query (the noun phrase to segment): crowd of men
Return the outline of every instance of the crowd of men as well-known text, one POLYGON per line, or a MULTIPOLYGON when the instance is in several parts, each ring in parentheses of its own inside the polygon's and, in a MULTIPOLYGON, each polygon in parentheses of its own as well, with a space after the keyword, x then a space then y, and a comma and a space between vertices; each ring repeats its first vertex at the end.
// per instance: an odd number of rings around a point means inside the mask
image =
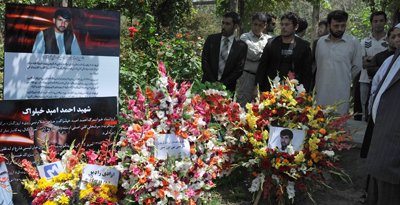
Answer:
POLYGON ((329 13, 326 19, 322 20, 318 26, 318 32, 319 38, 314 41, 311 50, 310 43, 302 38, 308 26, 307 21, 293 12, 287 12, 280 17, 281 35, 277 36, 273 35, 277 17, 270 13, 257 12, 252 16, 250 32, 241 35, 240 39, 234 34, 240 23, 240 16, 234 12, 228 12, 224 14, 220 33, 210 35, 205 42, 202 55, 203 81, 207 81, 225 85, 227 89, 236 94, 237 100, 243 107, 254 100, 258 93, 270 90, 269 79, 273 79, 277 76, 282 78, 288 76, 289 72, 293 73, 298 81, 302 84, 307 92, 315 91, 317 104, 324 106, 335 105, 340 102, 344 102, 337 107, 338 113, 343 114, 348 113, 352 94, 350 90, 353 82, 354 108, 355 112, 359 112, 362 120, 369 121, 361 153, 361 157, 366 157, 366 168, 370 178, 368 186, 367 204, 397 204, 400 200, 400 121, 398 117, 400 113, 400 106, 396 105, 400 97, 397 93, 400 89, 400 58, 398 58, 400 51, 400 23, 386 31, 387 17, 384 12, 375 12, 371 14, 370 19, 372 30, 371 35, 361 41, 355 37, 345 33, 348 19, 348 13, 342 10, 336 10, 329 13))

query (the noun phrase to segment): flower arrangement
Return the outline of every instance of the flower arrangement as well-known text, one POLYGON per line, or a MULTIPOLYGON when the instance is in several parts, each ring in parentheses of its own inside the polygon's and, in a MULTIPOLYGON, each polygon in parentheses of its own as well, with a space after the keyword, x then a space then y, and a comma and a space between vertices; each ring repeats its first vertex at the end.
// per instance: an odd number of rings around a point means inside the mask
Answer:
POLYGON ((126 201, 150 204, 156 203, 163 204, 173 200, 177 205, 186 202, 193 205, 199 199, 207 199, 210 195, 205 192, 215 186, 213 181, 216 177, 229 172, 231 159, 224 143, 219 141, 216 135, 217 130, 209 128, 208 124, 211 120, 212 113, 217 111, 211 111, 210 105, 199 95, 191 94, 191 85, 184 82, 179 85, 165 75, 166 71, 163 64, 159 63, 161 75, 156 82, 156 86, 152 88, 146 88, 145 94, 138 88, 136 100, 127 100, 129 109, 132 113, 128 115, 122 114, 130 122, 122 126, 126 129, 117 144, 120 148, 117 155, 121 161, 115 166, 122 174, 121 183, 127 194, 126 201), (169 155, 165 158, 156 158, 156 153, 162 150, 157 150, 157 142, 163 139, 165 134, 174 134, 179 142, 187 149, 189 155, 169 155))
MULTIPOLYGON (((36 167, 33 167, 31 162, 24 158, 21 163, 17 162, 13 159, 13 163, 24 169, 28 174, 29 178, 22 181, 22 183, 33 199, 32 204, 35 205, 65 205, 69 204, 74 194, 76 187, 77 183, 80 179, 80 175, 84 166, 84 164, 75 163, 75 158, 79 155, 71 151, 74 147, 72 145, 70 151, 71 156, 65 155, 63 156, 62 163, 65 172, 60 173, 49 181, 45 178, 40 178, 36 167)), ((40 154, 43 164, 47 164, 59 161, 56 157, 57 152, 54 145, 50 146, 46 146, 46 151, 44 151, 40 154)))
POLYGON ((225 137, 231 144, 231 149, 237 150, 237 165, 247 167, 252 175, 253 179, 249 191, 254 193, 259 191, 257 198, 263 193, 264 197, 270 200, 271 196, 282 204, 287 200, 293 201, 298 192, 307 193, 312 200, 310 193, 315 184, 326 185, 322 176, 322 172, 340 175, 339 177, 348 176, 338 168, 338 157, 335 153, 335 149, 350 148, 345 142, 352 139, 344 130, 340 128, 340 124, 344 124, 350 116, 346 115, 340 116, 335 112, 338 105, 323 107, 316 104, 312 95, 306 94, 304 87, 290 74, 282 83, 278 77, 271 81, 271 91, 262 93, 255 102, 245 105, 248 111, 244 119, 237 123, 230 133, 225 137), (269 146, 270 138, 270 126, 282 127, 294 130, 302 130, 305 136, 298 150, 289 144, 286 151, 281 151, 277 148, 269 146))
POLYGON ((80 195, 79 200, 80 198, 80 204, 91 205, 100 205, 104 204, 109 205, 115 205, 118 200, 117 196, 116 195, 118 188, 115 186, 107 183, 99 186, 92 187, 92 184, 89 183, 86 188, 80 191, 80 195))

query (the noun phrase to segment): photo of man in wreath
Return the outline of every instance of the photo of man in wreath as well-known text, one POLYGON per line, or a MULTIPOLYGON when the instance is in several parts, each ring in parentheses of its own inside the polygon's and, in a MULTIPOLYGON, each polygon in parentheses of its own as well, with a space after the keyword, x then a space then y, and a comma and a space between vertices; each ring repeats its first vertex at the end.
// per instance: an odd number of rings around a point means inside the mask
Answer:
POLYGON ((284 152, 289 153, 290 149, 289 150, 289 145, 292 146, 293 151, 297 151, 301 150, 301 145, 305 137, 305 131, 301 130, 295 130, 282 127, 278 127, 270 126, 270 130, 269 131, 270 135, 269 139, 268 146, 271 149, 276 149, 280 151, 280 152, 284 152))

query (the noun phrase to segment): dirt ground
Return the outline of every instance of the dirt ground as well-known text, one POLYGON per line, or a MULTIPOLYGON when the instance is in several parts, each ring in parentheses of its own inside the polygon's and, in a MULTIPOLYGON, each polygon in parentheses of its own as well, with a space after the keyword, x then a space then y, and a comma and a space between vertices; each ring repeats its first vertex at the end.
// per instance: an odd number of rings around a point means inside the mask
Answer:
MULTIPOLYGON (((365 169, 365 159, 361 159, 359 156, 360 152, 360 145, 357 146, 349 150, 342 150, 339 154, 343 155, 340 159, 340 167, 351 177, 352 183, 347 183, 339 179, 327 177, 327 184, 333 189, 326 188, 322 188, 314 192, 312 196, 317 205, 362 205, 359 200, 362 195, 366 193, 364 191, 367 181, 367 175, 365 169)), ((232 205, 251 205, 255 203, 251 201, 252 195, 244 188, 239 191, 232 191, 232 187, 234 189, 241 185, 235 184, 219 187, 218 186, 217 191, 220 195, 221 200, 221 204, 232 205)), ((300 196, 296 196, 295 205, 312 205, 313 203, 306 195, 300 196)), ((266 200, 260 200, 258 204, 259 205, 269 204, 266 200)), ((247 181, 242 181, 242 188, 247 181)))

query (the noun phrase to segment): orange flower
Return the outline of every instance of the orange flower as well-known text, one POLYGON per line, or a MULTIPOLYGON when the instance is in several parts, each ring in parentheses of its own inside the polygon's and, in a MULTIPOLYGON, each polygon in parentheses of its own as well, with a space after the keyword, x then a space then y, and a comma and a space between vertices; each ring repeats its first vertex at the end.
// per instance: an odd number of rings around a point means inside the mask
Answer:
POLYGON ((141 133, 142 131, 142 129, 140 125, 139 124, 135 124, 133 127, 133 131, 137 133, 141 133))
POLYGON ((164 182, 162 182, 164 186, 168 186, 169 184, 169 182, 165 180, 162 181, 164 182))
POLYGON ((276 163, 280 163, 281 161, 281 159, 280 158, 276 158, 275 161, 276 163))
POLYGON ((276 103, 276 99, 274 98, 272 99, 271 100, 271 104, 275 104, 276 103))
POLYGON ((211 131, 207 130, 204 132, 203 133, 203 137, 204 135, 203 140, 208 140, 210 137, 210 133, 209 132, 211 131))
POLYGON ((311 159, 307 162, 308 166, 312 166, 313 164, 312 160, 311 159))
POLYGON ((305 92, 301 92, 300 95, 302 97, 303 97, 307 94, 305 92))
POLYGON ((272 114, 276 114, 277 112, 278 111, 274 108, 272 111, 272 114))
MULTIPOLYGON (((181 200, 175 200, 176 205, 180 205, 181 204, 181 200)), ((176 192, 176 191, 175 190, 175 192, 176 192)), ((179 193, 178 192, 178 194, 179 194, 179 193)))
POLYGON ((311 156, 312 159, 316 158, 316 154, 314 153, 312 153, 311 156))
POLYGON ((154 164, 155 164, 156 160, 156 157, 149 157, 148 160, 149 163, 154 164))
POLYGON ((147 178, 145 177, 141 178, 139 178, 139 183, 141 184, 145 184, 143 183, 147 182, 147 178))
POLYGON ((198 158, 197 161, 198 166, 201 168, 203 168, 204 164, 204 162, 200 159, 202 158, 198 158))
POLYGON ((159 102, 159 100, 155 99, 154 98, 154 92, 148 88, 146 88, 146 92, 145 93, 147 97, 148 98, 149 98, 151 103, 156 104, 160 103, 159 102))
POLYGON ((146 176, 151 176, 151 170, 148 168, 146 168, 143 174, 146 176))
POLYGON ((284 159, 283 162, 284 163, 288 164, 290 162, 286 159, 284 159))
POLYGON ((152 137, 153 137, 154 133, 153 131, 150 131, 145 133, 144 141, 146 141, 152 137))
POLYGON ((322 128, 318 131, 323 135, 327 134, 326 133, 326 130, 323 128, 322 128))
POLYGON ((155 198, 154 197, 152 198, 148 198, 143 200, 144 203, 145 201, 146 205, 149 205, 155 203, 155 198))
POLYGON ((259 175, 255 172, 251 173, 256 177, 259 175))
POLYGON ((124 146, 128 145, 128 140, 127 139, 123 140, 123 142, 121 144, 122 147, 126 147, 124 146))

